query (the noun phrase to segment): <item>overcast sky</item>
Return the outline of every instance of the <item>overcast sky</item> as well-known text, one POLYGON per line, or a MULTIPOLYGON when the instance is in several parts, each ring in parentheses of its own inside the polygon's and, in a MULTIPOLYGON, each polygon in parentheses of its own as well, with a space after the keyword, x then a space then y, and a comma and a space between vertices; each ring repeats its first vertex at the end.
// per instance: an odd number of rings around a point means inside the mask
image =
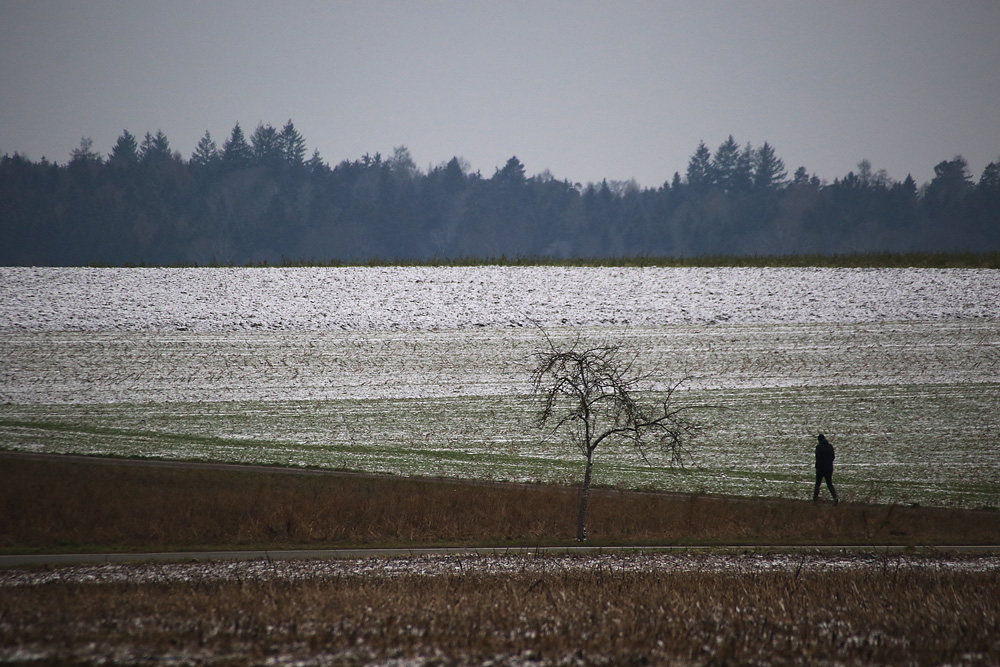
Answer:
POLYGON ((899 181, 911 172, 919 185, 932 179, 934 165, 961 153, 977 181, 987 163, 1000 158, 1000 0, 866 0, 586 2, 533 0, 284 1, 140 0, 0 0, 0 152, 65 163, 85 135, 99 152, 108 153, 124 128, 138 136, 161 129, 186 160, 207 129, 220 146, 238 121, 248 136, 260 121, 279 128, 289 119, 330 165, 406 145, 421 170, 459 155, 487 178, 515 154, 531 176, 548 169, 555 177, 581 183, 632 179, 653 188, 682 172, 700 140, 714 150, 732 133, 740 144, 770 142, 791 172, 800 165, 827 181, 845 175, 863 158, 899 181))

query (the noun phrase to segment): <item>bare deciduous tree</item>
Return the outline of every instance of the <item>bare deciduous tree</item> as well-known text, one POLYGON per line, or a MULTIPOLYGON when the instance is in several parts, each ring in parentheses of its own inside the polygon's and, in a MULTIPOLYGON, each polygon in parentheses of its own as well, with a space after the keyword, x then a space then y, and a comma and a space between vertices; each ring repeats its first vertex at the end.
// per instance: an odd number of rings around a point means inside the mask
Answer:
POLYGON ((674 393, 683 380, 669 386, 663 392, 647 393, 652 384, 651 376, 637 369, 637 353, 626 351, 621 343, 586 346, 579 341, 560 347, 546 335, 548 349, 536 354, 537 364, 532 372, 533 390, 543 399, 538 418, 539 426, 555 432, 569 430, 575 443, 587 460, 578 514, 577 540, 587 540, 586 515, 596 449, 604 443, 618 443, 630 447, 648 464, 651 453, 665 457, 672 464, 683 465, 687 443, 701 427, 684 413, 692 406, 677 407, 672 404, 674 393))

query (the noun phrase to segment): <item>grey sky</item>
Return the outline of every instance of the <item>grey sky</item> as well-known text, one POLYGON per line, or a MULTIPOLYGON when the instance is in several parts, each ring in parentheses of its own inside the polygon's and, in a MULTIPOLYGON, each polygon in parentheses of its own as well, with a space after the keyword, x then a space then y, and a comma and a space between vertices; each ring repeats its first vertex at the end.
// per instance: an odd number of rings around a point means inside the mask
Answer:
POLYGON ((186 160, 207 129, 220 146, 238 120, 248 135, 260 121, 279 127, 289 119, 330 164, 406 145, 421 169, 460 155, 486 177, 516 154, 530 175, 549 169, 556 178, 580 182, 630 179, 654 188, 681 171, 701 139, 713 150, 731 133, 740 144, 771 142, 791 173, 800 164, 827 181, 847 174, 862 158, 900 180, 911 172, 919 184, 931 180, 935 163, 962 153, 977 180, 987 163, 1000 158, 1000 1, 918 0, 715 2, 703 0, 617 2, 429 0, 391 1, 0 0, 0 151, 65 162, 84 135, 93 139, 94 149, 107 154, 124 128, 139 136, 161 129, 186 160))

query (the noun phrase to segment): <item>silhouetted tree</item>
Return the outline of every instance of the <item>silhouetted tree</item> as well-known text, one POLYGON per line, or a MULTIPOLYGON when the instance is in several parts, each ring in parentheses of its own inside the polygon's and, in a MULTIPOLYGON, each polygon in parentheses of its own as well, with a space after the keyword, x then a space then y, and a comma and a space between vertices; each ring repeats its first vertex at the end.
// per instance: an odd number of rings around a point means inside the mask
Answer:
POLYGON ((729 135, 726 141, 719 146, 711 162, 710 173, 712 183, 726 192, 733 192, 738 191, 742 182, 749 179, 749 174, 741 173, 741 166, 749 169, 750 165, 741 165, 740 156, 740 148, 733 136, 729 135))
POLYGON ((80 142, 79 146, 71 151, 71 163, 102 163, 102 158, 100 154, 92 150, 93 143, 91 138, 87 137, 83 137, 80 142))
POLYGON ((255 129, 250 138, 254 162, 258 165, 273 168, 285 162, 285 150, 278 132, 269 124, 260 123, 255 129))
POLYGON ((512 156, 506 163, 502 169, 498 168, 494 176, 494 181, 508 188, 516 188, 524 185, 526 178, 524 165, 520 162, 516 156, 512 156))
POLYGON ((311 174, 316 175, 322 174, 329 171, 329 167, 322 158, 318 149, 315 148, 310 158, 305 164, 311 174))
MULTIPOLYGON (((754 167, 753 182, 755 188, 762 189, 780 188, 784 185, 787 177, 787 172, 783 161, 777 157, 773 148, 767 141, 757 150, 754 156, 754 167)), ((801 168, 804 173, 804 168, 801 168)))
POLYGON ((164 133, 159 129, 154 136, 147 132, 145 136, 139 151, 140 160, 143 164, 152 165, 160 164, 169 160, 173 157, 171 153, 169 141, 164 133))
POLYGON ((940 211, 949 207, 959 204, 971 190, 973 186, 967 163, 962 156, 957 156, 951 160, 938 163, 934 168, 935 175, 928 187, 925 196, 925 202, 933 211, 940 211))
POLYGON ((213 167, 221 161, 221 155, 218 149, 216 142, 212 140, 210 132, 206 130, 205 134, 199 141, 190 159, 190 163, 194 166, 205 169, 213 167))
POLYGON ((139 162, 139 158, 138 143, 136 137, 127 130, 123 130, 123 133, 118 138, 109 156, 109 164, 120 167, 127 167, 135 165, 139 162))
POLYGON ((405 146, 394 147, 392 156, 388 161, 388 165, 392 173, 396 176, 408 180, 414 178, 418 173, 418 169, 410 153, 409 149, 405 146))
POLYGON ((279 138, 282 153, 287 164, 293 167, 299 167, 303 165, 306 151, 306 146, 305 141, 301 134, 296 130, 290 118, 282 129, 279 138))
POLYGON ((238 121, 232 130, 228 139, 224 142, 222 152, 222 159, 224 164, 231 169, 243 169, 250 165, 253 158, 253 150, 247 141, 238 121))
POLYGON ((712 158, 710 151, 702 140, 699 144, 687 167, 686 176, 687 183, 691 190, 698 194, 704 193, 714 182, 712 158))
POLYGON ((537 362, 532 375, 534 393, 542 398, 538 424, 555 432, 565 430, 586 461, 577 520, 577 540, 587 540, 586 517, 596 452, 602 444, 618 443, 627 446, 648 463, 650 454, 663 454, 671 464, 682 465, 688 442, 701 427, 687 416, 689 407, 676 407, 673 403, 674 392, 681 383, 672 384, 655 398, 642 396, 650 388, 652 376, 637 370, 638 354, 625 350, 621 342, 587 346, 578 340, 568 345, 559 345, 546 335, 548 347, 535 355, 537 362))
POLYGON ((980 191, 987 193, 1000 194, 1000 160, 989 164, 984 168, 977 186, 980 191))

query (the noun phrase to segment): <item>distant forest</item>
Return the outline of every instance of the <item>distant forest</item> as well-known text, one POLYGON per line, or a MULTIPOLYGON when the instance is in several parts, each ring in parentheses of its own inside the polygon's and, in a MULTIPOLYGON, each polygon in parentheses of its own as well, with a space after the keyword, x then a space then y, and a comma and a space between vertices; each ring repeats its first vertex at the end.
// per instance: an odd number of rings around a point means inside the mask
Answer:
POLYGON ((65 165, 6 154, 0 160, 0 265, 186 265, 393 261, 414 262, 527 257, 535 258, 694 257, 710 255, 820 255, 887 252, 1000 251, 1000 159, 988 165, 976 181, 960 155, 935 165, 933 181, 918 186, 910 176, 899 183, 862 160, 855 171, 827 183, 800 166, 790 173, 771 145, 741 145, 731 136, 713 151, 701 142, 683 171, 656 188, 641 188, 634 181, 581 184, 554 178, 547 172, 530 177, 516 156, 488 177, 472 171, 460 157, 421 171, 405 147, 395 148, 391 156, 367 155, 331 166, 315 151, 307 158, 306 142, 290 120, 280 129, 262 123, 247 137, 238 123, 220 147, 207 131, 186 161, 161 131, 138 138, 125 130, 105 158, 85 137, 65 165))

